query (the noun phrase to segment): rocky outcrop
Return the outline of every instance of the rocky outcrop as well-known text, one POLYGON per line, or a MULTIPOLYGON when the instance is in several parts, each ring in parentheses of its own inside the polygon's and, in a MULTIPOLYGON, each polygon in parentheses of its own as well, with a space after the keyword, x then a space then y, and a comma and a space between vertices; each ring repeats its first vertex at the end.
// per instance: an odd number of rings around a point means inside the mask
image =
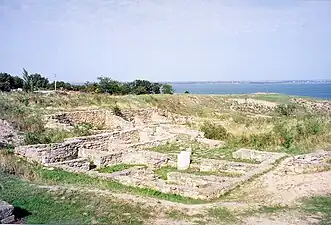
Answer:
POLYGON ((315 113, 318 112, 322 113, 331 114, 331 101, 325 101, 311 100, 299 98, 293 98, 289 101, 295 104, 297 104, 305 108, 307 111, 315 113))
POLYGON ((329 161, 327 160, 331 160, 331 152, 322 150, 320 150, 313 153, 306 154, 302 155, 294 156, 287 160, 284 166, 283 167, 283 172, 287 174, 297 174, 310 173, 326 171, 331 169, 331 165, 329 161))
POLYGON ((10 146, 16 146, 20 143, 20 139, 18 134, 17 131, 12 124, 5 120, 0 119, 0 148, 2 148, 10 146))
POLYGON ((276 103, 259 100, 253 99, 231 99, 230 101, 229 99, 230 107, 231 109, 235 111, 239 111, 252 113, 257 114, 267 114, 271 112, 276 109, 277 105, 276 103))

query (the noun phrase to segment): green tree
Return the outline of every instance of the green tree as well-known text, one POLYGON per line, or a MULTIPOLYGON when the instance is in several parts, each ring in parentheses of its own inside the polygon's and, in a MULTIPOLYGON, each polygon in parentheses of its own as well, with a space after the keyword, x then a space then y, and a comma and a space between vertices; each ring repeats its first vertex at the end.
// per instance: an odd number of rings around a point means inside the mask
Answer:
POLYGON ((6 73, 0 73, 0 91, 10 91, 12 89, 22 88, 23 84, 23 80, 20 77, 16 76, 11 76, 10 74, 6 73))
POLYGON ((110 79, 112 78, 106 77, 98 77, 97 79, 99 80, 99 84, 101 92, 105 93, 114 94, 120 94, 122 93, 121 86, 122 86, 120 82, 110 79))
POLYGON ((12 88, 14 89, 23 88, 23 79, 17 76, 15 76, 13 77, 13 81, 12 88))
POLYGON ((173 94, 174 92, 174 91, 173 87, 169 84, 163 84, 162 87, 162 93, 165 94, 173 94))
POLYGON ((31 91, 31 93, 34 89, 33 83, 31 78, 29 74, 25 68, 23 68, 23 74, 22 72, 23 78, 23 89, 28 92, 31 91))
POLYGON ((160 94, 161 92, 161 84, 157 83, 152 83, 152 90, 154 94, 160 94))
POLYGON ((26 69, 23 68, 23 88, 26 92, 27 91, 33 92, 34 90, 43 89, 47 89, 47 88, 49 84, 49 80, 41 75, 36 73, 34 74, 29 74, 26 69))
POLYGON ((97 93, 101 92, 101 90, 99 84, 95 82, 86 82, 85 84, 85 88, 82 90, 84 91, 92 93, 97 93))
POLYGON ((132 82, 132 90, 134 94, 152 94, 153 92, 152 87, 152 83, 150 81, 144 80, 136 80, 132 82))
POLYGON ((11 83, 13 83, 13 79, 11 75, 7 73, 0 73, 0 91, 5 91, 7 92, 11 90, 11 83))

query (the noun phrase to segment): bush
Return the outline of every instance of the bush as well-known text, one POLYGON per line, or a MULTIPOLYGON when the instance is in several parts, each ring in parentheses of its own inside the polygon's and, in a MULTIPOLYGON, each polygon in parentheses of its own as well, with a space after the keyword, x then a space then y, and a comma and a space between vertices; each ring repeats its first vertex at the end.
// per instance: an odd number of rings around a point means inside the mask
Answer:
POLYGON ((75 136, 87 136, 92 134, 92 132, 93 126, 91 124, 87 123, 83 123, 79 124, 75 126, 74 127, 74 132, 75 136))
POLYGON ((117 104, 112 108, 113 113, 117 116, 122 117, 123 117, 123 114, 121 110, 117 104))
POLYGON ((220 125, 216 125, 209 122, 204 122, 204 123, 200 128, 203 133, 204 131, 204 136, 209 139, 220 140, 224 140, 228 138, 229 137, 229 133, 227 131, 224 127, 220 125))
POLYGON ((277 106, 276 110, 280 115, 287 116, 293 115, 294 111, 295 113, 296 107, 294 104, 282 104, 277 106))

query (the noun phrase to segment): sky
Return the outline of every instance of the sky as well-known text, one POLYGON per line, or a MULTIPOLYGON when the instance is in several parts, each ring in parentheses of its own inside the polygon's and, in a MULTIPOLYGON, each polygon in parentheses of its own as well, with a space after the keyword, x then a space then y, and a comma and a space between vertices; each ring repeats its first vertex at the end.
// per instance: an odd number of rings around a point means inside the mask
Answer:
POLYGON ((136 79, 145 79, 153 81, 217 81, 240 80, 278 80, 301 79, 331 79, 331 1, 317 1, 304 0, 300 1, 282 0, 102 0, 0 0, 0 72, 6 72, 15 75, 21 75, 24 67, 31 73, 39 73, 52 80, 55 73, 58 80, 77 82, 92 81, 101 75, 122 81, 130 81, 136 79))

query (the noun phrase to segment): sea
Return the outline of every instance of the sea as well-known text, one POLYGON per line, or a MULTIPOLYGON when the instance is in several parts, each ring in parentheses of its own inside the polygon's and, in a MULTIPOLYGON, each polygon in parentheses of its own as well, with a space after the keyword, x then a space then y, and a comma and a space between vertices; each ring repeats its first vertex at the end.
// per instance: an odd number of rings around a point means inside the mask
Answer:
POLYGON ((282 94, 300 96, 304 96, 322 99, 331 99, 331 83, 263 83, 259 84, 253 83, 207 83, 173 83, 171 84, 175 90, 175 93, 183 93, 187 91, 192 94, 242 94, 261 93, 259 92, 268 93, 278 93, 282 94))

